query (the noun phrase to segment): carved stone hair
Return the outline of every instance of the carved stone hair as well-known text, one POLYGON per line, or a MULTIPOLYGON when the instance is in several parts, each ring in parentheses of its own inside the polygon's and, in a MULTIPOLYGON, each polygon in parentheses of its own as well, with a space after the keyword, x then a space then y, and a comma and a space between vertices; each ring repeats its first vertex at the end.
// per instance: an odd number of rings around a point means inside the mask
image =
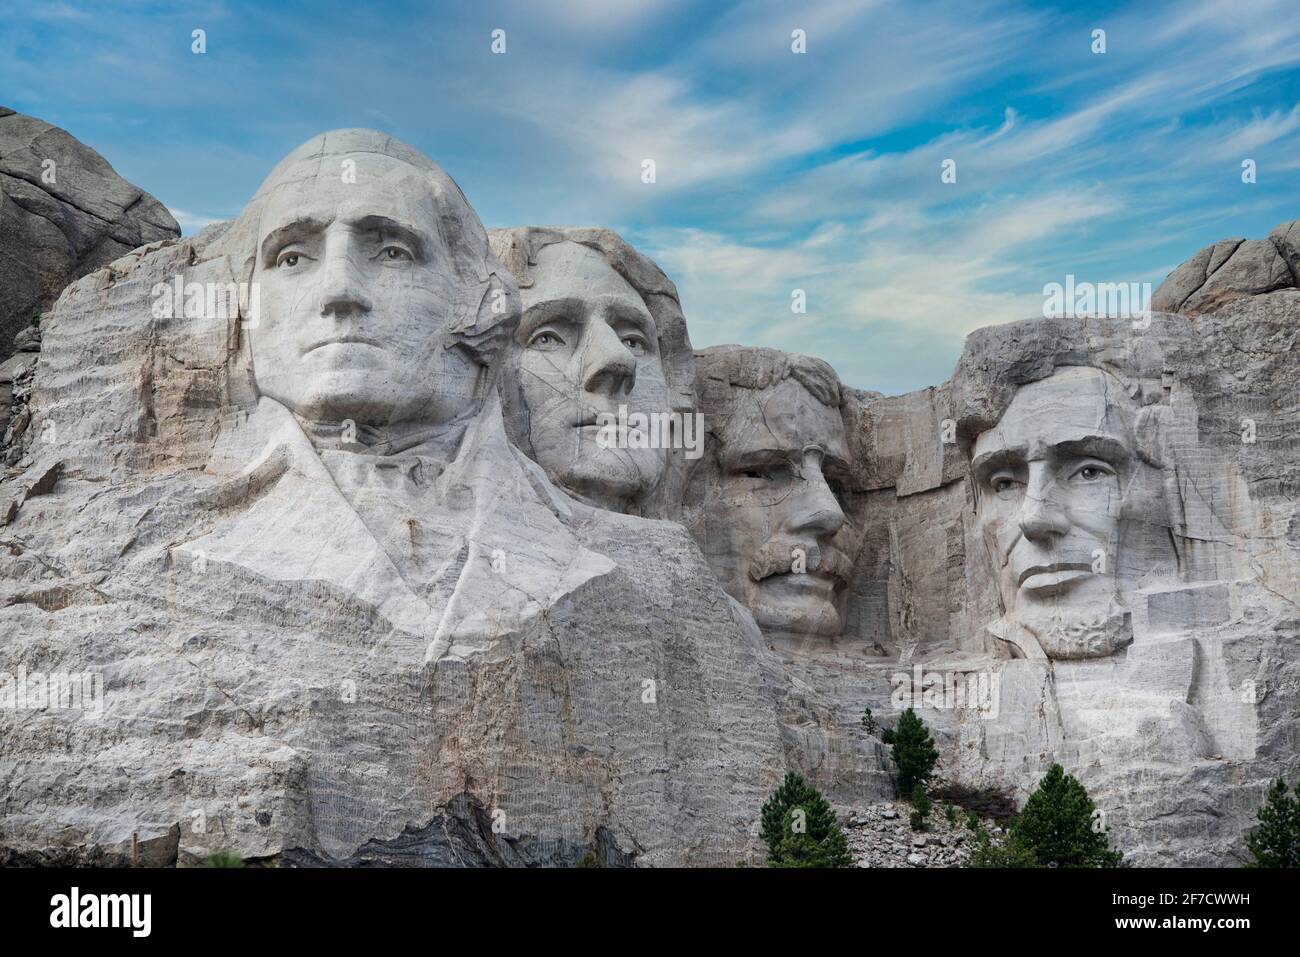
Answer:
POLYGON ((805 388, 822 404, 831 408, 840 408, 844 400, 844 391, 838 376, 830 365, 821 359, 767 348, 724 345, 700 350, 695 353, 696 363, 697 398, 701 411, 708 413, 721 395, 725 395, 733 388, 761 390, 778 384, 786 379, 793 379, 805 388))

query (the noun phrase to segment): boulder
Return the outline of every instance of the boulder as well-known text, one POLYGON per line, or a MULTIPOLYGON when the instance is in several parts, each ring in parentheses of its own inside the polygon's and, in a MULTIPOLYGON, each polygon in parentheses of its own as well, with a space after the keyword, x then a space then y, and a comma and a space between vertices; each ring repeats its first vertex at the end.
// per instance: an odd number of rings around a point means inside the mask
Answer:
POLYGON ((175 219, 159 201, 121 178, 104 158, 65 131, 33 117, 0 106, 0 290, 0 360, 17 350, 13 337, 30 324, 34 316, 49 309, 67 284, 147 243, 180 235, 175 219))

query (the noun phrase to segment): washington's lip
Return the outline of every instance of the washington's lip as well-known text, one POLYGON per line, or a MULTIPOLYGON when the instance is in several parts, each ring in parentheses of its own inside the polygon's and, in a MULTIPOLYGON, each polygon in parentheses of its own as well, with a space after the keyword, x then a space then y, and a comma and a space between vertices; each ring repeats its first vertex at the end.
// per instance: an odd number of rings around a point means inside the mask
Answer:
POLYGON ((322 347, 333 344, 360 344, 369 345, 375 347, 380 347, 380 342, 367 337, 356 335, 346 335, 327 338, 314 343, 304 352, 310 352, 322 347))
POLYGON ((1023 571, 1018 578, 1017 585, 1022 586, 1031 578, 1041 575, 1052 575, 1069 572, 1092 572, 1092 563, 1076 562, 1060 562, 1043 565, 1034 565, 1023 571))

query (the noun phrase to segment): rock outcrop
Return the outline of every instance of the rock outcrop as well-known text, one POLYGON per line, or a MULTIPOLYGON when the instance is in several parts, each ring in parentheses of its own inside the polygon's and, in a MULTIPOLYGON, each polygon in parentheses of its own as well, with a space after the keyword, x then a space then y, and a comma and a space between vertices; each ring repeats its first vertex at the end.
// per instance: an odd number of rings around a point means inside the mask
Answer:
POLYGON ((141 245, 180 235, 179 227, 167 209, 154 198, 121 178, 101 156, 60 128, 0 106, 0 290, 0 361, 14 353, 14 336, 30 324, 34 316, 48 309, 68 283, 108 264, 141 245))
POLYGON ((846 387, 826 362, 766 349, 727 345, 694 352, 669 278, 609 231, 523 228, 488 235, 454 182, 426 156, 376 131, 344 130, 313 138, 279 164, 239 218, 192 239, 151 241, 72 283, 0 372, 8 398, 0 463, 0 863, 128 863, 133 845, 149 863, 189 864, 217 850, 288 866, 568 866, 589 855, 610 866, 761 863, 760 806, 787 769, 802 772, 847 813, 856 857, 872 866, 954 866, 966 856, 969 837, 945 823, 926 836, 908 833, 879 731, 910 706, 933 728, 945 791, 1023 799, 1055 761, 1089 788, 1116 847, 1135 865, 1233 865, 1270 779, 1300 774, 1300 302, 1290 224, 1261 244, 1216 244, 1169 277, 1150 319, 1044 318, 982 328, 970 336, 951 380, 890 398, 846 387), (597 418, 623 406, 660 418, 664 430, 628 419, 598 436, 597 418))
POLYGON ((1237 300, 1300 287, 1300 221, 1292 220, 1275 227, 1264 240, 1229 239, 1220 241, 1201 250, 1174 270, 1153 293, 1151 307, 1155 311, 1197 316, 1216 311, 1237 300))

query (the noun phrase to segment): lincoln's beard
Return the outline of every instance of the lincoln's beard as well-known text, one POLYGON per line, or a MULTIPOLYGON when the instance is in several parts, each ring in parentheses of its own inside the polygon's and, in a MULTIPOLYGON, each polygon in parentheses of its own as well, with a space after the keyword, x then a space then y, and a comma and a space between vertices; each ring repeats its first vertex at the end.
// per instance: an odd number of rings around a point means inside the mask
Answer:
POLYGON ((1022 611, 1015 616, 1026 631, 1034 636, 1049 659, 1060 660, 1096 658, 1110 656, 1133 642, 1131 614, 1119 601, 1112 600, 1109 607, 1091 614, 1065 610, 1026 614, 1022 611))

